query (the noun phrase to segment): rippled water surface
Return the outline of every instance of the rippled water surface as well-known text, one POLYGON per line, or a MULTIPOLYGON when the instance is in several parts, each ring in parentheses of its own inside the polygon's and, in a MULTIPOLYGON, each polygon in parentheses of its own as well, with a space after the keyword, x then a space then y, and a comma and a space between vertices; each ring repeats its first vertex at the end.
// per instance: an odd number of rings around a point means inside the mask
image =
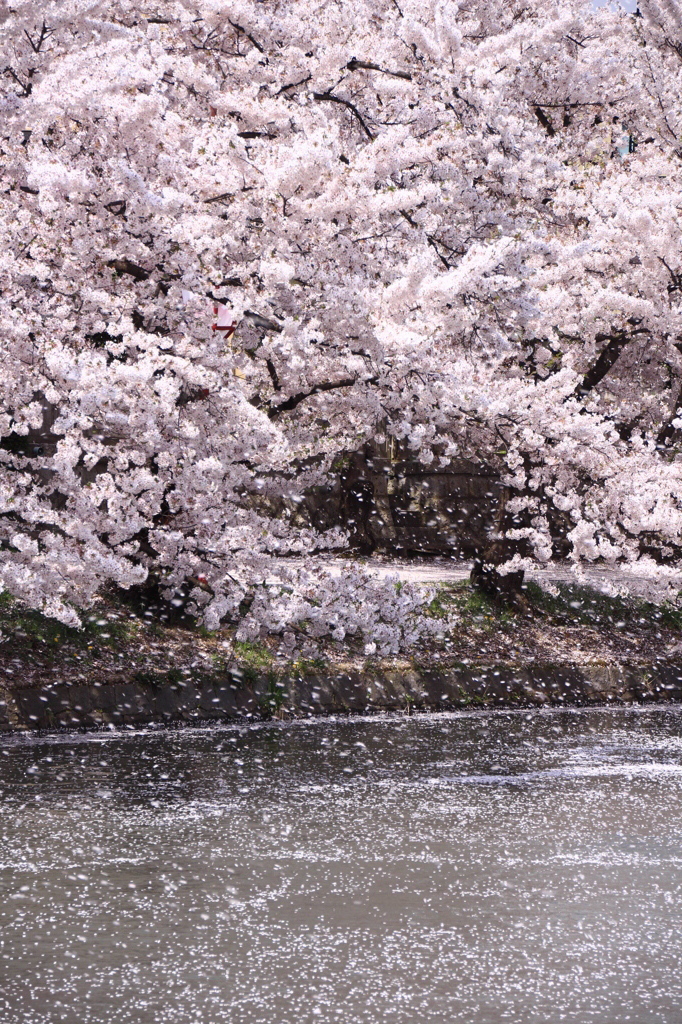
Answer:
POLYGON ((682 710, 666 709, 440 715, 299 723, 235 729, 4 739, 0 744, 0 1020, 13 1024, 256 1024, 414 1022, 636 1024, 682 1022, 682 710))

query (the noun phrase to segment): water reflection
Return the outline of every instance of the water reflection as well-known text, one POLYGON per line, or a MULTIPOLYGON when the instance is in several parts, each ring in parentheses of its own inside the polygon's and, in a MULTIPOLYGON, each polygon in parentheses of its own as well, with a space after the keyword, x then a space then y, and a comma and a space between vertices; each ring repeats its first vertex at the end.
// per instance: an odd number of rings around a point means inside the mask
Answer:
POLYGON ((0 902, 3 1021, 78 1024, 363 1022, 465 1021, 474 1024, 506 1022, 670 1023, 681 1018, 682 978, 679 970, 682 872, 682 711, 662 709, 468 714, 300 723, 216 730, 5 739, 0 746, 0 902))

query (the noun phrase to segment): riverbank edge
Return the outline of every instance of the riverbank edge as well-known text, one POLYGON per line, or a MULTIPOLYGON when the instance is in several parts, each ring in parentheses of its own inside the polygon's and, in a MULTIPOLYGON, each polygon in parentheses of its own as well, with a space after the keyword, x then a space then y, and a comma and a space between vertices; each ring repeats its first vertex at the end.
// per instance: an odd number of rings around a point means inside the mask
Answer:
POLYGON ((139 673, 133 679, 122 673, 108 678, 38 685, 17 683, 0 685, 0 732, 44 732, 122 727, 297 718, 333 714, 365 714, 374 712, 533 707, 639 704, 682 700, 682 661, 663 659, 648 664, 625 661, 591 661, 583 663, 473 664, 432 661, 384 660, 286 666, 268 671, 234 668, 207 674, 190 680, 178 679, 176 673, 139 673))

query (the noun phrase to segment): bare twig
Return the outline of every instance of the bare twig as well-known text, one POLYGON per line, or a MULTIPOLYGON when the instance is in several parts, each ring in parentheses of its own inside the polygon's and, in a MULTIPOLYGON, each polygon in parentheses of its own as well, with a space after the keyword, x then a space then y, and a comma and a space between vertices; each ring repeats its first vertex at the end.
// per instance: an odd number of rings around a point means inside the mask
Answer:
POLYGON ((9 74, 16 83, 21 87, 22 91, 21 96, 26 97, 30 96, 33 86, 32 82, 23 83, 12 68, 8 66, 4 70, 3 74, 9 74))
POLYGON ((234 22, 230 19, 228 19, 231 26, 236 30, 240 32, 250 40, 250 41, 260 53, 265 53, 264 49, 256 39, 242 26, 234 22))
POLYGON ((678 273, 674 272, 665 259, 661 257, 658 257, 660 261, 665 267, 670 275, 671 279, 671 283, 669 284, 667 289, 669 294, 675 291, 682 291, 682 273, 678 273))
POLYGON ((44 20, 42 26, 37 42, 36 43, 25 29, 24 32, 29 42, 34 53, 39 53, 44 42, 55 30, 47 27, 47 26, 44 20))
POLYGON ((305 84, 311 80, 312 75, 308 75, 304 78, 297 82, 287 84, 281 87, 275 95, 280 95, 288 90, 293 89, 305 84))
POLYGON ((234 193, 226 192, 214 197, 211 197, 202 201, 206 204, 209 204, 234 198, 234 193))

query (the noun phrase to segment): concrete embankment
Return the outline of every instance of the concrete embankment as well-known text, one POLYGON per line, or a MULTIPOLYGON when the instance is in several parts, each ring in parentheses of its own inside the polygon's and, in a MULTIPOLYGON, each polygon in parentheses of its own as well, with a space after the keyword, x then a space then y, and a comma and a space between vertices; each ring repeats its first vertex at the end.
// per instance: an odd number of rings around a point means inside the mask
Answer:
POLYGON ((234 669, 189 680, 178 679, 175 673, 139 673, 131 679, 121 674, 98 680, 23 685, 18 681, 0 688, 0 732, 136 726, 152 723, 193 723, 276 717, 287 718, 338 713, 360 713, 478 708, 602 705, 682 700, 682 661, 661 660, 648 664, 597 661, 581 664, 551 664, 547 663, 482 665, 437 662, 387 661, 337 663, 303 670, 298 666, 263 673, 234 669))

